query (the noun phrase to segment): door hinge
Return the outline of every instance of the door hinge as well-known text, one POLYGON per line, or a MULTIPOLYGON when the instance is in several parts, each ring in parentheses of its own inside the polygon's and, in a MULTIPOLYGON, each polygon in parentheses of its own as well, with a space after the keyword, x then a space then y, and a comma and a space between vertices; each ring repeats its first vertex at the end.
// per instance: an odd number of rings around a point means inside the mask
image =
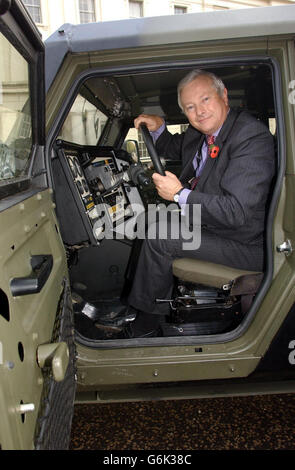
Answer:
POLYGON ((280 245, 279 244, 276 248, 278 253, 283 253, 287 256, 289 256, 292 252, 293 250, 291 242, 288 238, 287 240, 280 245))
POLYGON ((37 362, 40 368, 50 367, 52 371, 54 380, 57 382, 59 382, 63 380, 65 376, 69 362, 69 351, 67 343, 63 342, 57 343, 51 343, 39 345, 37 351, 37 362))

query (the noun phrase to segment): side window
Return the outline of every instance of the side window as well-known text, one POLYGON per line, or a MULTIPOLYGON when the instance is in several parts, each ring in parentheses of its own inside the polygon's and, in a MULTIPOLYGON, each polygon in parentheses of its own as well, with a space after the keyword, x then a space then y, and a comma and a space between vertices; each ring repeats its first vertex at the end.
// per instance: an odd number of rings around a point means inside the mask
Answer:
POLYGON ((25 176, 27 173, 32 144, 32 127, 30 97, 29 86, 29 66, 27 62, 24 58, 4 36, 0 32, 0 48, 1 52, 0 57, 0 184, 19 177, 25 176))
MULTIPOLYGON (((131 127, 124 141, 129 140, 136 140, 138 143, 141 160, 143 163, 147 163, 151 161, 151 160, 144 142, 143 139, 141 131, 131 127)), ((188 124, 179 124, 177 125, 168 125, 167 128, 172 134, 184 132, 188 126, 188 124)))

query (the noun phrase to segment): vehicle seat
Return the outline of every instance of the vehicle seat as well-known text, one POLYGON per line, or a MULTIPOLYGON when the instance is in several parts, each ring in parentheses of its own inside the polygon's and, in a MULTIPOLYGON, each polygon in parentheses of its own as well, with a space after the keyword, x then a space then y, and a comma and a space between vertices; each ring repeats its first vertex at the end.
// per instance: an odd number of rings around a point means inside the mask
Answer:
POLYGON ((225 291, 229 291, 229 294, 234 296, 239 295, 252 295, 256 293, 262 280, 263 276, 262 272, 242 270, 218 264, 189 258, 180 258, 173 261, 173 275, 180 280, 196 284, 200 284, 204 286, 208 286, 225 291))

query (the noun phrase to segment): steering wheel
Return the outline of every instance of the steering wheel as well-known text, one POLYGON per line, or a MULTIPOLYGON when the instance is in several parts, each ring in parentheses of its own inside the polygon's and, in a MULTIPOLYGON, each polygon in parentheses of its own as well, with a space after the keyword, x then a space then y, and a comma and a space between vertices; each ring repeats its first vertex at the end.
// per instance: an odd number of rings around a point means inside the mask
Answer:
POLYGON ((140 126, 141 132, 142 130, 143 139, 153 163, 155 171, 160 174, 160 175, 165 176, 165 171, 158 155, 156 150, 151 136, 145 124, 141 124, 140 126))

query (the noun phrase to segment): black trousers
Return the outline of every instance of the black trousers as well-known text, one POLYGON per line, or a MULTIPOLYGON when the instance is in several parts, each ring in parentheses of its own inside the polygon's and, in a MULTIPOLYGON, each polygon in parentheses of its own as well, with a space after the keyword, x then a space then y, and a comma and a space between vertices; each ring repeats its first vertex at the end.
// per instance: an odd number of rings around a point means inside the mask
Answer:
POLYGON ((159 224, 157 221, 150 231, 154 237, 146 237, 143 242, 131 290, 128 299, 128 304, 137 309, 147 313, 158 314, 169 314, 169 303, 156 303, 156 299, 171 299, 174 283, 174 278, 172 268, 172 264, 175 259, 184 257, 197 259, 247 270, 256 270, 261 271, 263 268, 263 250, 262 246, 254 245, 245 245, 238 242, 226 239, 222 239, 214 234, 203 229, 201 231, 200 246, 195 248, 197 237, 196 237, 190 248, 190 242, 180 234, 178 238, 174 238, 175 234, 177 230, 173 232, 173 224, 169 223, 170 229, 167 230, 167 235, 159 232, 159 224))

